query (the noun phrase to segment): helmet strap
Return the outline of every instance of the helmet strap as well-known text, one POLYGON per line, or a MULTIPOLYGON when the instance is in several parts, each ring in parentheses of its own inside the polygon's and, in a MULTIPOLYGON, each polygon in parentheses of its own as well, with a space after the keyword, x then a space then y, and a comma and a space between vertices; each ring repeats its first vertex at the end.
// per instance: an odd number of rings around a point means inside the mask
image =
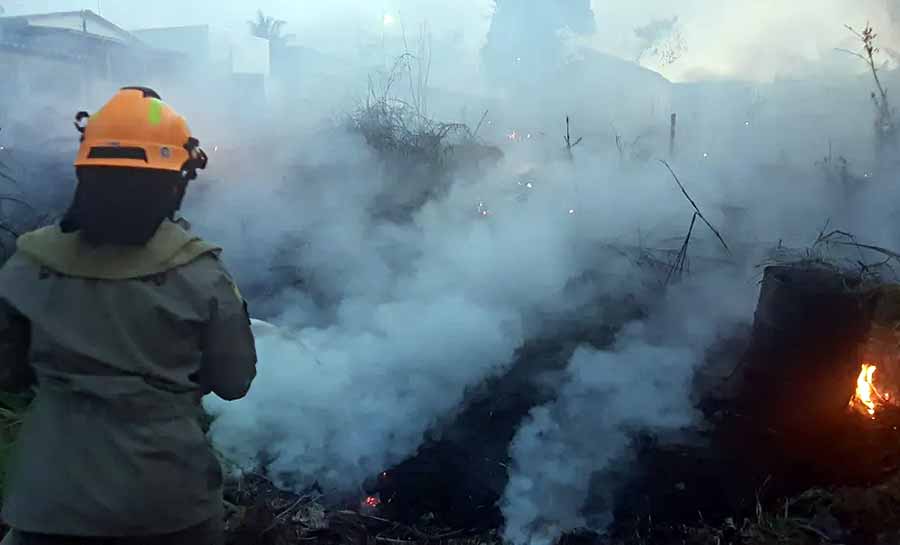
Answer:
POLYGON ((85 133, 87 125, 87 121, 90 117, 89 113, 85 111, 79 111, 76 115, 74 124, 77 130, 80 134, 80 142, 83 142, 85 137, 85 133))
POLYGON ((184 147, 188 152, 189 158, 182 167, 182 176, 187 183, 197 178, 197 170, 206 168, 208 161, 208 156, 199 145, 199 141, 196 138, 190 137, 184 147))

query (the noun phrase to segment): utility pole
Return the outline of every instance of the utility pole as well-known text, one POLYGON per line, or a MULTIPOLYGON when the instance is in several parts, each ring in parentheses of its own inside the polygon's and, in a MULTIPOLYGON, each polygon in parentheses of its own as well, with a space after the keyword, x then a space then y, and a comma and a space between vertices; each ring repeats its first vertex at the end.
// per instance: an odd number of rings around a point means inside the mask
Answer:
POLYGON ((677 114, 672 112, 670 119, 670 134, 669 151, 669 155, 670 159, 674 158, 675 152, 676 134, 677 114))

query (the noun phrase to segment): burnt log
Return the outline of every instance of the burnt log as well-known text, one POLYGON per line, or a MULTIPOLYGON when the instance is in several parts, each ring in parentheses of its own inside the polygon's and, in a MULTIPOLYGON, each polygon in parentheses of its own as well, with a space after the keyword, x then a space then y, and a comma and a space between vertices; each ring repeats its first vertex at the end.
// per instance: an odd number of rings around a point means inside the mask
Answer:
POLYGON ((718 523, 729 517, 753 517, 759 500, 764 506, 814 487, 878 482, 888 472, 897 470, 900 448, 892 410, 875 421, 849 409, 872 324, 873 308, 883 308, 857 277, 826 268, 800 265, 767 267, 764 272, 754 319, 747 342, 730 341, 707 355, 709 367, 736 360, 738 364, 720 379, 698 380, 696 397, 710 424, 693 442, 670 444, 636 441, 633 474, 617 499, 614 533, 622 536, 647 531, 647 521, 674 526, 699 518, 718 523))
POLYGON ((705 410, 713 423, 710 445, 743 495, 754 501, 788 497, 817 486, 872 486, 900 468, 900 442, 898 438, 898 407, 885 402, 874 416, 850 408, 863 362, 877 362, 886 386, 896 394, 896 372, 898 339, 894 333, 900 323, 900 288, 892 285, 868 286, 856 275, 819 267, 797 265, 769 267, 765 269, 749 345, 737 369, 720 389, 716 403, 706 403, 705 410))
POLYGON ((741 471, 763 482, 771 477, 772 495, 793 494, 816 484, 841 481, 854 477, 846 471, 848 465, 841 452, 846 444, 835 439, 859 429, 863 419, 848 408, 860 369, 861 347, 869 329, 869 315, 860 288, 860 278, 825 268, 797 265, 765 268, 749 346, 737 370, 724 389, 734 395, 730 410, 717 426, 717 443, 733 458, 746 460, 741 471))
POLYGON ((860 369, 859 350, 868 329, 867 315, 858 289, 859 279, 826 269, 804 267, 774 266, 765 269, 749 347, 734 377, 736 411, 759 425, 780 433, 813 433, 827 430, 836 420, 844 417, 860 369))

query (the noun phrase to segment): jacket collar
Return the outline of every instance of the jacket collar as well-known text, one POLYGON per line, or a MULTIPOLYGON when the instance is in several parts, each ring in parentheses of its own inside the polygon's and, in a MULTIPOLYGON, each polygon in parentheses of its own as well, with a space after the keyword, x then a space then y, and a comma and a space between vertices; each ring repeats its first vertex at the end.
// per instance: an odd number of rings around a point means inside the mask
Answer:
POLYGON ((142 246, 105 245, 93 246, 84 241, 78 233, 63 233, 58 224, 28 233, 20 237, 17 242, 17 250, 44 267, 66 276, 108 280, 121 280, 153 276, 187 264, 206 254, 217 255, 222 249, 206 242, 177 223, 166 220, 160 226, 152 239, 142 246))

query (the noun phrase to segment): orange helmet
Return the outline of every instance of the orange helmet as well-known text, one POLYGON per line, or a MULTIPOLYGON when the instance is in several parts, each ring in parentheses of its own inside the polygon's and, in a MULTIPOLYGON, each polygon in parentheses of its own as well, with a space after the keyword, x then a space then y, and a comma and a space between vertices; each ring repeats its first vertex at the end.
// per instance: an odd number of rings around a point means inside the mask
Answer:
POLYGON ((75 167, 90 166, 124 167, 181 172, 188 179, 196 178, 196 170, 206 168, 207 157, 190 131, 185 119, 161 99, 153 90, 141 87, 124 87, 93 116, 81 111, 76 117, 76 126, 82 134, 81 145, 75 163, 75 167))

